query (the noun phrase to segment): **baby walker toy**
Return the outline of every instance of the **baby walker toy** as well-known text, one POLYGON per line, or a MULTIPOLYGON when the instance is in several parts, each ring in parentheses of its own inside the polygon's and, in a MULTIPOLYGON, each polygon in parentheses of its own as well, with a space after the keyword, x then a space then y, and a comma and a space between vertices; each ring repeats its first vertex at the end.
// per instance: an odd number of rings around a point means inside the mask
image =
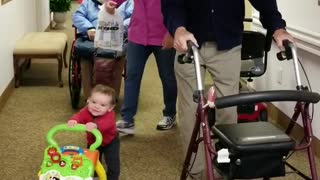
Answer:
POLYGON ((47 134, 47 141, 49 145, 44 152, 44 157, 39 174, 39 180, 93 180, 94 172, 96 172, 100 180, 106 180, 106 174, 104 169, 99 159, 99 153, 97 149, 102 143, 102 136, 99 130, 95 129, 91 132, 95 137, 96 141, 87 149, 72 145, 68 146, 59 147, 55 140, 53 140, 54 135, 59 131, 65 131, 86 132, 86 129, 84 125, 77 125, 71 128, 64 124, 53 126, 47 134))

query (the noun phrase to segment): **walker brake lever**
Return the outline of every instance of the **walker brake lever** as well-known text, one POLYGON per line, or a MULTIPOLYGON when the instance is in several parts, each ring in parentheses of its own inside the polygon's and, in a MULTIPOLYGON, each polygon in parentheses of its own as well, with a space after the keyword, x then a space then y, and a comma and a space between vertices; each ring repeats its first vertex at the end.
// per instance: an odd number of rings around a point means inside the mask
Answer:
POLYGON ((289 60, 293 58, 292 52, 290 47, 290 43, 293 43, 288 40, 284 40, 283 43, 284 48, 285 46, 285 51, 281 51, 276 54, 278 59, 278 60, 282 61, 285 60, 289 60))
POLYGON ((179 55, 178 55, 177 59, 180 64, 191 63, 193 62, 194 58, 192 47, 192 46, 196 46, 195 45, 192 41, 188 40, 187 42, 187 46, 188 48, 187 53, 179 55))
POLYGON ((177 60, 180 64, 191 63, 192 63, 193 57, 193 55, 189 55, 189 53, 184 54, 178 55, 177 60))

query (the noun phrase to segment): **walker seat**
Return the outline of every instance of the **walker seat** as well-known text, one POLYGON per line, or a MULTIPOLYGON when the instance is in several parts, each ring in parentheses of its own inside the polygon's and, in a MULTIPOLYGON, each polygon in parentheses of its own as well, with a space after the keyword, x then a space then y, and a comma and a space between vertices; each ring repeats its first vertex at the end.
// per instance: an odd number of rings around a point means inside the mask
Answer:
POLYGON ((213 127, 213 133, 217 136, 219 140, 216 144, 216 150, 218 151, 223 148, 227 148, 229 152, 230 163, 218 163, 216 158, 214 163, 219 172, 219 170, 230 179, 237 178, 247 179, 264 177, 265 178, 285 176, 285 163, 284 158, 288 155, 289 151, 293 150, 295 143, 289 136, 268 122, 252 122, 254 123, 238 124, 233 124, 217 125, 213 127))

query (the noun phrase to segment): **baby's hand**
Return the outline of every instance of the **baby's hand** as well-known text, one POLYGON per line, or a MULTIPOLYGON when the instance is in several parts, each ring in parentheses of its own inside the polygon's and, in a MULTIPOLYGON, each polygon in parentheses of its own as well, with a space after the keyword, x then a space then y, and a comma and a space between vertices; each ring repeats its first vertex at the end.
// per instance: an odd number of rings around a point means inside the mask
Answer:
POLYGON ((76 125, 77 123, 77 121, 75 120, 69 120, 67 124, 69 126, 67 127, 72 127, 76 125))
POLYGON ((98 126, 94 123, 92 122, 90 122, 86 124, 86 130, 90 132, 94 129, 98 128, 96 127, 98 126))
POLYGON ((113 15, 115 12, 115 8, 116 10, 117 3, 111 0, 110 0, 106 2, 105 5, 106 10, 109 14, 113 15))

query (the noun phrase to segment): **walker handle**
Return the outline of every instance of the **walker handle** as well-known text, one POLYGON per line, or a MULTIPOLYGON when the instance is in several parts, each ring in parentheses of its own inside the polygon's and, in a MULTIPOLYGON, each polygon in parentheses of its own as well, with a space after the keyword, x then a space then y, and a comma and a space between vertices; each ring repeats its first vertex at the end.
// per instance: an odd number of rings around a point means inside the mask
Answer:
MULTIPOLYGON (((79 124, 78 124, 73 127, 68 127, 67 124, 59 124, 61 125, 57 125, 50 129, 48 133, 47 134, 47 140, 48 144, 57 148, 59 148, 58 144, 57 143, 53 138, 55 134, 59 131, 69 131, 82 132, 86 132, 86 128, 85 125, 79 124)), ((94 151, 95 150, 101 145, 102 141, 102 136, 99 130, 97 129, 93 129, 91 133, 95 136, 95 142, 89 147, 90 151, 94 151)))
POLYGON ((291 60, 293 57, 291 49, 291 44, 294 44, 288 40, 284 40, 283 43, 283 45, 285 49, 285 51, 281 51, 277 53, 277 56, 278 60, 282 61, 285 60, 291 60))
POLYGON ((194 54, 193 51, 192 47, 196 47, 196 46, 192 41, 188 40, 187 43, 188 50, 187 51, 185 54, 178 55, 177 60, 180 64, 182 64, 189 63, 189 64, 193 62, 193 57, 194 59, 193 54, 194 54))
POLYGON ((189 53, 190 52, 192 52, 192 59, 194 60, 194 64, 196 76, 197 82, 197 89, 198 91, 202 91, 204 90, 203 85, 201 73, 200 55, 200 53, 198 48, 193 42, 189 40, 187 43, 189 53))
POLYGON ((284 51, 277 53, 277 56, 279 60, 285 60, 285 59, 289 60, 293 59, 293 62, 295 74, 297 86, 297 90, 301 90, 306 89, 302 86, 301 79, 301 78, 299 70, 299 59, 297 53, 297 48, 294 43, 289 41, 290 40, 284 40, 283 43, 284 48, 285 46, 285 51, 284 51), (283 59, 279 59, 279 57, 281 58, 283 59))

